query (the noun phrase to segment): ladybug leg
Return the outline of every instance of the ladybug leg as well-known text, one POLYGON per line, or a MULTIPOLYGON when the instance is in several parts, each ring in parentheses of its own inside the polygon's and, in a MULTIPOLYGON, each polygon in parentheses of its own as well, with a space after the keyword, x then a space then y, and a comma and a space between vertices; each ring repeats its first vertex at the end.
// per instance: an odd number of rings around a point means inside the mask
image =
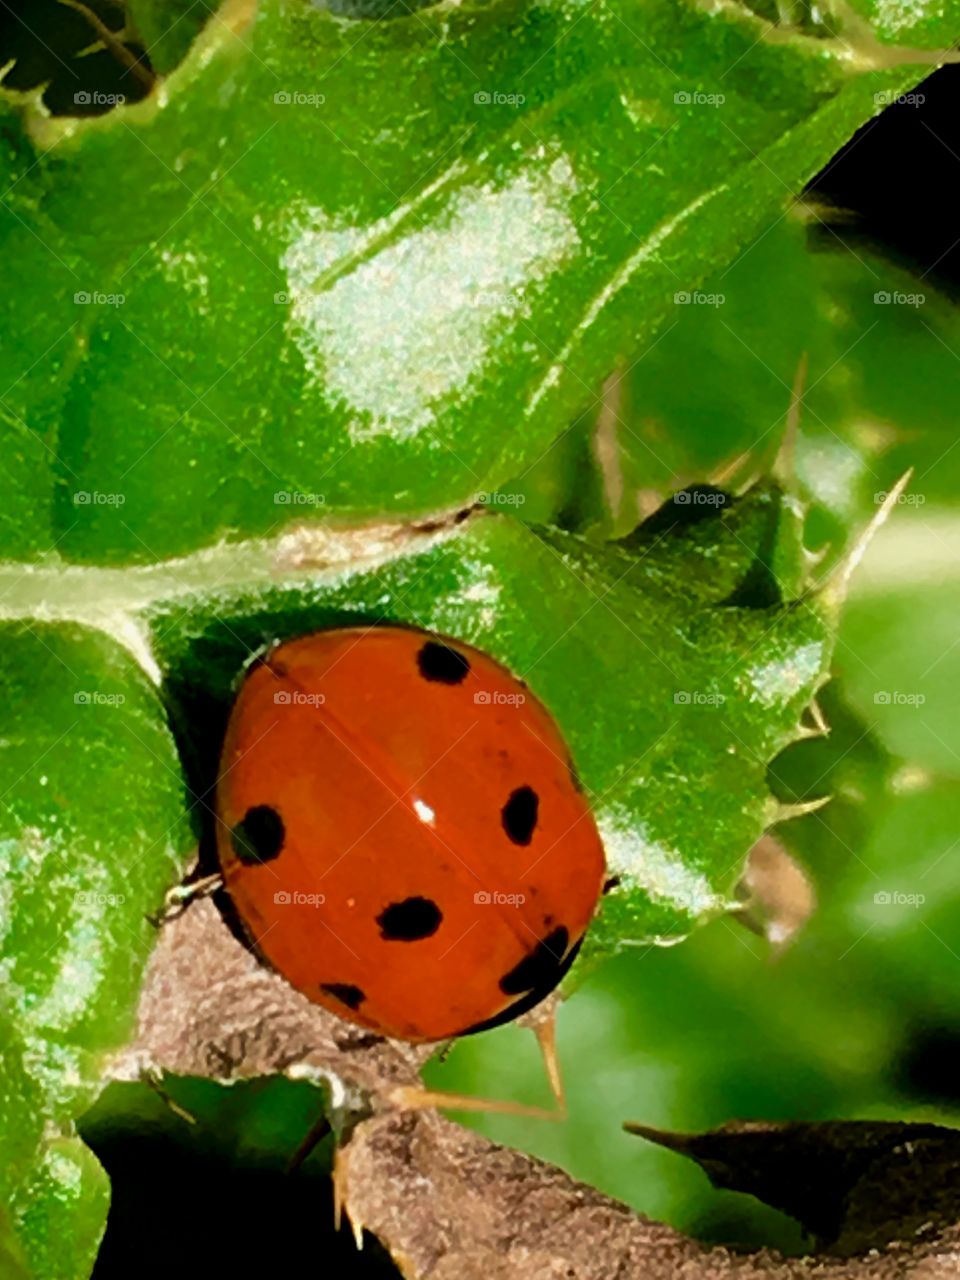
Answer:
POLYGON ((555 1120, 565 1119, 567 1115, 565 1097, 556 1044, 556 1001, 547 1001, 536 1017, 528 1014, 521 1022, 534 1032, 541 1050, 550 1087, 558 1106, 552 1110, 509 1101, 487 1099, 426 1089, 419 1086, 400 1086, 392 1090, 388 1096, 394 1104, 402 1109, 423 1109, 432 1107, 518 1115, 555 1120))
POLYGON ((556 1120, 564 1118, 565 1113, 507 1100, 495 1100, 422 1088, 418 1086, 398 1086, 389 1091, 387 1097, 394 1106, 402 1110, 417 1110, 435 1108, 518 1115, 541 1119, 556 1120))
POLYGON ((193 901, 213 894, 223 887, 223 879, 219 872, 188 883, 181 883, 169 890, 165 896, 163 907, 156 916, 147 918, 158 928, 179 916, 193 901))
POLYGON ((446 1061, 457 1042, 455 1037, 441 1043, 436 1056, 436 1060, 440 1065, 446 1061))

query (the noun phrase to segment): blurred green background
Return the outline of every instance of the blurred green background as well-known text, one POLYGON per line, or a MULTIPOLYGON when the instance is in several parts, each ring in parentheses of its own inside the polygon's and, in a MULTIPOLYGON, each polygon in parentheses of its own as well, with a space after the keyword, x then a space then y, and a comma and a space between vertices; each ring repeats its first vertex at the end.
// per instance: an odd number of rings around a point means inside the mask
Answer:
MULTIPOLYGON (((957 1122, 960 1097, 960 518, 955 414, 960 386, 960 326, 953 302, 861 241, 831 243, 814 225, 776 228, 709 291, 725 291, 726 303, 704 316, 689 310, 627 378, 631 431, 622 430, 626 504, 633 488, 699 478, 738 449, 760 451, 779 435, 799 352, 811 359, 796 467, 816 504, 808 527, 812 542, 827 542, 825 566, 908 465, 915 469, 909 491, 866 553, 843 615, 833 681, 821 700, 832 734, 788 749, 771 770, 773 788, 789 800, 833 795, 828 808, 781 826, 776 833, 812 877, 819 907, 791 947, 777 957, 760 938, 730 920, 715 921, 679 947, 636 950, 597 972, 560 1012, 559 1037, 571 1108, 567 1125, 536 1125, 502 1117, 463 1118, 493 1138, 534 1151, 637 1208, 705 1239, 804 1248, 797 1225, 747 1197, 713 1190, 697 1166, 618 1131, 614 1117, 670 1129, 709 1129, 733 1118, 816 1119, 847 1117, 957 1122), (922 303, 873 302, 876 293, 925 295, 922 303), (701 405, 701 437, 679 427, 701 405)), ((457 1045, 444 1065, 433 1064, 428 1078, 437 1087, 542 1101, 542 1070, 529 1032, 509 1028, 457 1045)))
MULTIPOLYGON (((698 1168, 619 1130, 622 1119, 689 1131, 734 1119, 890 1118, 955 1123, 960 1117, 960 888, 956 872, 960 825, 960 454, 955 421, 960 389, 960 317, 952 300, 954 257, 939 261, 938 226, 925 224, 923 190, 916 194, 912 240, 877 210, 886 191, 906 187, 921 123, 894 110, 887 130, 810 191, 812 208, 785 217, 703 292, 724 295, 722 305, 677 304, 677 316, 632 369, 620 368, 612 431, 597 402, 572 426, 564 444, 517 481, 527 496, 526 518, 551 519, 601 538, 624 533, 656 499, 746 453, 745 472, 770 460, 782 435, 793 381, 803 352, 810 358, 795 468, 813 504, 808 543, 825 551, 824 569, 877 509, 878 498, 909 465, 915 469, 909 493, 869 549, 843 617, 834 681, 822 700, 832 735, 793 747, 772 768, 771 786, 789 800, 832 794, 828 808, 782 826, 776 834, 809 870, 819 903, 811 921, 782 955, 732 920, 718 920, 678 947, 636 949, 591 975, 560 1013, 559 1039, 571 1118, 562 1125, 497 1116, 462 1117, 494 1139, 542 1156, 644 1212, 706 1239, 804 1249, 797 1225, 744 1196, 713 1191, 698 1168), (886 189, 850 175, 886 144, 886 189), (851 218, 821 217, 823 197, 851 204, 856 190, 866 194, 851 218), (597 464, 597 420, 606 452, 597 464)), ((169 1087, 201 1122, 191 1129, 141 1086, 112 1086, 88 1117, 83 1132, 114 1178, 115 1206, 96 1276, 117 1275, 158 1221, 192 1203, 258 1207, 274 1262, 279 1238, 302 1231, 303 1213, 324 1230, 328 1212, 323 1149, 292 1179, 282 1172, 319 1105, 308 1088, 276 1081, 227 1090, 183 1080, 169 1087)), ((459 1042, 427 1075, 432 1086, 511 1100, 546 1101, 546 1082, 532 1035, 514 1026, 459 1042)), ((373 1276, 386 1266, 375 1246, 362 1264, 373 1276)), ((929 98, 942 101, 944 80, 935 77, 929 98)), ((348 1255, 325 1254, 332 1274, 348 1255)), ((248 1262, 261 1245, 243 1238, 248 1262)))

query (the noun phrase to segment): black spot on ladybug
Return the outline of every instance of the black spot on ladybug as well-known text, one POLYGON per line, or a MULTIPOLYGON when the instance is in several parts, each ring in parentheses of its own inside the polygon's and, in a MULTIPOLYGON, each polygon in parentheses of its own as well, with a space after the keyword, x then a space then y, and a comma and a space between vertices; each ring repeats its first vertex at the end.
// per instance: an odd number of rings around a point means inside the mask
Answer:
POLYGON ((417 941, 432 936, 437 930, 442 920, 442 914, 438 906, 432 900, 421 897, 411 897, 399 902, 390 904, 377 918, 382 937, 389 941, 417 941))
POLYGON ((470 670, 469 660, 456 649, 437 641, 428 641, 420 649, 417 656, 418 665, 421 675, 429 681, 452 685, 458 685, 465 679, 470 670))
POLYGON ((266 804, 249 808, 242 820, 232 829, 231 840, 235 854, 242 863, 249 865, 266 863, 276 858, 283 848, 285 833, 282 818, 276 810, 266 804))
POLYGON ((514 790, 501 811, 501 819, 504 830, 513 843, 523 846, 529 845, 537 823, 539 800, 536 792, 527 785, 514 790))
POLYGON ((602 888, 602 894, 606 894, 618 887, 621 883, 621 876, 613 876, 605 881, 602 888))
POLYGON ((321 983, 321 989, 350 1009, 356 1011, 366 998, 364 991, 355 985, 336 983, 321 983))
POLYGON ((564 976, 571 966, 579 951, 583 941, 581 937, 558 966, 551 971, 544 985, 536 987, 510 1004, 498 1014, 491 1018, 465 1028, 457 1034, 463 1035, 472 1034, 491 1029, 511 1021, 534 1008, 543 1000, 564 976))
POLYGON ((499 985, 502 992, 507 995, 518 995, 534 989, 547 991, 552 990, 559 978, 569 939, 568 930, 563 926, 559 926, 538 942, 535 948, 511 970, 500 979, 499 985))

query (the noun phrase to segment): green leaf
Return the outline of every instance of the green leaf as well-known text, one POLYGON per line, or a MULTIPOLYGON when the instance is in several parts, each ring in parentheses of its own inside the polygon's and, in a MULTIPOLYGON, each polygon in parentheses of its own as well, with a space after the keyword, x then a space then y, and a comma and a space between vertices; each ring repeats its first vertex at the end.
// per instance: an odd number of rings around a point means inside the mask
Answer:
POLYGON ((743 475, 773 456, 784 431, 791 404, 791 390, 802 361, 806 360, 795 465, 799 489, 816 507, 808 539, 815 545, 828 542, 837 553, 909 467, 914 473, 902 510, 952 499, 960 482, 960 452, 950 448, 955 437, 955 406, 960 395, 960 317, 954 304, 929 284, 865 247, 847 248, 816 219, 806 222, 790 217, 779 223, 675 310, 673 320, 652 347, 620 380, 613 441, 622 479, 622 498, 595 526, 596 532, 621 533, 632 527, 645 500, 718 471, 744 454, 743 475))
MULTIPOLYGON (((0 356, 6 390, 0 398, 0 429, 3 438, 6 475, 3 502, 0 506, 0 551, 9 558, 28 558, 38 549, 50 545, 50 505, 54 484, 55 426, 40 430, 31 409, 13 399, 24 373, 36 357, 32 354, 47 337, 53 342, 54 317, 36 322, 24 317, 16 326, 5 327, 0 356), (21 414, 26 411, 29 422, 21 414)), ((27 176, 34 161, 28 141, 22 136, 15 112, 0 99, 0 169, 8 192, 0 218, 0 228, 15 224, 7 200, 27 176)), ((33 388, 30 399, 43 398, 42 387, 33 388)), ((36 316, 31 306, 29 316, 36 316)))
MULTIPOLYGON (((507 517, 479 517, 438 534, 422 535, 373 565, 308 577, 264 589, 218 592, 203 599, 161 601, 147 609, 157 655, 175 702, 191 723, 207 725, 211 741, 198 744, 198 756, 215 770, 217 745, 241 665, 264 641, 328 626, 388 620, 415 623, 477 644, 526 680, 553 713, 566 736, 604 837, 611 874, 622 878, 589 937, 597 956, 640 941, 683 936, 698 920, 726 909, 746 850, 779 812, 766 781, 766 764, 796 733, 800 713, 829 670, 831 619, 814 599, 797 599, 804 581, 796 504, 767 484, 695 523, 639 532, 629 545, 601 549, 556 530, 526 528, 507 517), (537 607, 531 610, 530 583, 536 583, 537 607)), ((690 512, 682 502, 670 514, 690 512)))
POLYGON ((126 0, 126 7, 147 50, 151 65, 158 75, 168 75, 185 58, 191 45, 206 24, 216 13, 218 6, 215 0, 126 0))
MULTIPOLYGON (((812 873, 818 908, 792 945, 773 962, 764 943, 720 917, 676 948, 628 950, 594 975, 560 1011, 559 1034, 570 1115, 568 1126, 539 1126, 506 1117, 463 1118, 499 1141, 534 1152, 650 1215, 701 1238, 799 1251, 809 1247, 789 1227, 706 1187, 700 1170, 610 1131, 610 1115, 664 1128, 700 1130, 736 1116, 770 1120, 865 1118, 958 1124, 957 1060, 960 1026, 954 997, 960 942, 956 857, 960 736, 956 569, 960 561, 960 531, 953 509, 914 508, 903 504, 877 536, 854 579, 834 657, 838 677, 819 694, 831 735, 794 744, 774 760, 772 785, 785 802, 834 795, 827 807, 776 829, 812 873), (925 705, 873 702, 877 689, 925 693, 925 705), (910 751, 917 764, 891 759, 890 751, 910 751)), ((428 1066, 430 1087, 500 1097, 542 1097, 542 1065, 529 1035, 511 1026, 458 1044, 448 1060, 428 1066)), ((919 435, 913 441, 922 453, 931 442, 919 435)))
POLYGON ((960 36, 960 4, 955 0, 850 0, 851 8, 866 19, 873 32, 882 42, 903 47, 912 46, 922 49, 952 49, 960 36))
POLYGON ((78 1138, 56 1139, 45 1144, 29 1179, 19 1188, 13 1211, 15 1229, 32 1270, 23 1274, 51 1280, 85 1280, 90 1273, 100 1245, 110 1201, 110 1182, 96 1157, 78 1138))
POLYGON ((957 681, 960 668, 956 621, 960 595, 954 569, 960 527, 955 519, 919 509, 898 539, 889 536, 880 545, 887 554, 871 561, 869 577, 862 584, 843 626, 843 643, 839 652, 850 697, 874 725, 888 748, 919 767, 955 777, 957 762, 957 681), (927 574, 918 573, 917 544, 930 548, 927 574))
POLYGON ((102 1231, 108 1199, 106 1179, 94 1157, 73 1136, 73 1121, 97 1095, 106 1055, 124 1044, 131 1033, 141 974, 155 934, 144 914, 160 907, 165 889, 178 880, 191 839, 179 762, 158 696, 130 655, 100 632, 67 625, 5 623, 0 651, 0 699, 7 710, 0 759, 0 880, 5 888, 0 905, 0 1061, 0 1126, 4 1156, 0 1190, 10 1209, 8 1250, 25 1258, 31 1275, 45 1279, 86 1276, 102 1231))
POLYGON ((16 337, 0 356, 0 380, 27 487, 51 500, 26 502, 7 521, 7 545, 92 561, 146 561, 187 552, 218 538, 268 534, 298 516, 354 517, 451 509, 498 487, 539 458, 598 386, 613 350, 637 350, 673 311, 673 301, 766 228, 788 199, 877 108, 875 93, 907 87, 918 71, 895 69, 858 76, 814 41, 766 44, 749 21, 701 12, 676 0, 625 0, 586 9, 571 0, 437 9, 362 28, 298 0, 263 0, 248 30, 242 5, 229 3, 151 100, 87 122, 29 119, 41 151, 22 160, 4 204, 7 326, 16 337))
POLYGON ((811 737, 791 745, 771 763, 769 773, 772 791, 785 803, 797 805, 828 796, 830 804, 784 825, 778 834, 791 849, 800 852, 803 864, 818 878, 827 879, 866 846, 875 828, 884 820, 892 798, 894 778, 900 763, 886 750, 873 725, 845 701, 839 680, 833 680, 816 698, 829 731, 822 736, 811 737))
POLYGON ((151 931, 144 918, 180 873, 190 833, 181 771, 209 783, 237 675, 249 653, 271 639, 350 621, 411 621, 474 641, 529 680, 569 737, 618 878, 589 942, 594 959, 632 944, 674 941, 727 906, 745 851, 780 811, 768 788, 767 763, 795 736, 801 711, 828 673, 835 618, 808 588, 801 507, 770 483, 733 502, 701 488, 611 547, 505 517, 363 528, 361 518, 456 510, 483 493, 493 511, 511 508, 583 528, 597 511, 597 491, 569 495, 590 448, 576 430, 544 461, 571 420, 594 413, 593 394, 616 352, 636 355, 674 313, 674 293, 693 289, 771 226, 788 199, 878 107, 875 95, 910 87, 918 68, 855 74, 827 40, 766 41, 750 19, 666 0, 455 5, 362 27, 296 0, 225 6, 175 68, 190 34, 176 9, 141 0, 135 10, 166 79, 149 101, 86 122, 47 118, 32 100, 19 118, 0 102, 6 340, 0 353, 0 417, 13 484, 0 516, 4 610, 22 621, 5 626, 0 696, 15 713, 3 736, 2 929, 0 1122, 7 1165, 0 1256, 33 1280, 84 1274, 102 1228, 106 1191, 102 1171, 74 1139, 73 1121, 97 1094, 107 1056, 128 1038, 151 931), (104 632, 119 637, 163 684, 179 724, 181 763, 156 688, 104 632), (320 514, 336 531, 275 538, 293 522, 320 514), (33 562, 53 550, 88 567, 33 562))

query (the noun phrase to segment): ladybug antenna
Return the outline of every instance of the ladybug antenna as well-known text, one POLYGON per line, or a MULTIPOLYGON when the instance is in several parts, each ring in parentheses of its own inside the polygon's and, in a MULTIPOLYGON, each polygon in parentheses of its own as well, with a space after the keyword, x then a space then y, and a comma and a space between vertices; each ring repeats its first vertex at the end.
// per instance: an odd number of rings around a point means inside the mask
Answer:
POLYGON ((540 1119, 558 1120, 564 1118, 565 1112, 542 1108, 507 1100, 494 1100, 421 1088, 417 1086, 399 1086, 389 1091, 389 1100, 400 1109, 418 1110, 436 1108, 472 1111, 524 1116, 540 1119))
POLYGON ((550 1012, 533 1022, 531 1026, 541 1051, 549 1084, 557 1103, 560 1115, 566 1117, 566 1105, 564 1089, 556 1043, 556 1017, 555 1008, 551 1008, 550 1012))

